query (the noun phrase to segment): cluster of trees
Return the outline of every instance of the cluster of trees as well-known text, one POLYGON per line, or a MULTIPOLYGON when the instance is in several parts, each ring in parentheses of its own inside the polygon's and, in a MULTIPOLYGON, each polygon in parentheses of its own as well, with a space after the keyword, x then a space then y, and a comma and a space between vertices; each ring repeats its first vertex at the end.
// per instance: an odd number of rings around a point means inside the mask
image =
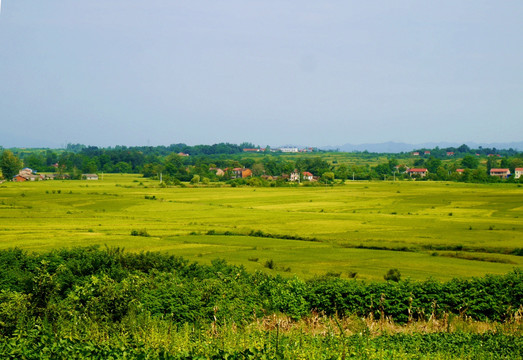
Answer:
POLYGON ((458 147, 453 147, 441 148, 437 147, 433 149, 423 148, 414 151, 419 152, 419 157, 435 157, 441 159, 449 158, 448 157, 447 153, 453 153, 455 157, 462 157, 468 155, 474 155, 478 154, 479 156, 498 155, 505 157, 515 156, 520 153, 516 150, 511 148, 509 149, 484 148, 480 146, 478 149, 473 149, 465 144, 458 147), (431 154, 424 155, 425 151, 429 151, 431 154))
POLYGON ((0 169, 4 178, 6 179, 10 179, 16 175, 22 167, 22 163, 20 159, 14 155, 10 150, 4 150, 0 158, 0 169))
MULTIPOLYGON (((496 156, 491 156, 487 158, 486 164, 481 164, 479 156, 473 155, 466 155, 459 159, 451 161, 443 161, 437 157, 431 156, 427 159, 421 158, 415 160, 413 164, 414 168, 426 168, 429 174, 423 179, 430 180, 476 182, 493 182, 502 181, 497 177, 490 176, 490 169, 495 168, 508 168, 513 175, 516 167, 523 167, 523 157, 521 153, 516 156, 500 158, 496 156), (456 169, 463 169, 463 173, 458 173, 456 169)), ((400 178, 406 178, 410 176, 405 174, 406 166, 401 164, 398 168, 398 159, 389 159, 388 163, 384 163, 374 167, 369 175, 369 178, 381 178, 393 176, 400 178)), ((516 181, 513 177, 507 181, 516 181)))
POLYGON ((194 156, 186 157, 173 153, 163 158, 158 158, 153 162, 144 165, 142 172, 145 177, 154 177, 161 173, 166 181, 192 181, 196 176, 201 179, 209 179, 214 181, 231 179, 232 169, 237 168, 247 168, 251 169, 253 177, 259 177, 262 175, 279 176, 292 173, 296 168, 300 173, 307 171, 312 173, 316 176, 321 176, 328 172, 332 172, 332 166, 319 157, 300 157, 295 160, 288 160, 279 156, 267 155, 257 158, 237 156, 234 159, 229 156, 194 156), (216 170, 218 168, 225 171, 225 176, 216 176, 216 170))

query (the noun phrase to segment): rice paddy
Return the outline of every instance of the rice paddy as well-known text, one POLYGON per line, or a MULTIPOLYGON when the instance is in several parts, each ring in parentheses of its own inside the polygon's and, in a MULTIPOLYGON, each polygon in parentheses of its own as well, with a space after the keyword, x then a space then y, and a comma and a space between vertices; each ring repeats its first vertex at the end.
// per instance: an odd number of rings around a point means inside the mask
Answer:
POLYGON ((0 248, 18 247, 30 251, 46 251, 53 248, 95 245, 124 248, 128 251, 161 251, 183 256, 191 260, 206 263, 216 258, 222 258, 233 264, 242 264, 249 270, 257 270, 307 278, 328 273, 346 277, 380 280, 389 268, 398 268, 403 276, 415 279, 481 276, 487 273, 502 274, 523 265, 521 254, 523 246, 523 189, 515 184, 475 184, 403 181, 389 182, 348 182, 344 185, 328 187, 255 188, 249 187, 160 187, 158 182, 135 175, 105 175, 101 181, 50 181, 0 184, 0 248), (272 260, 272 269, 266 266, 272 260))

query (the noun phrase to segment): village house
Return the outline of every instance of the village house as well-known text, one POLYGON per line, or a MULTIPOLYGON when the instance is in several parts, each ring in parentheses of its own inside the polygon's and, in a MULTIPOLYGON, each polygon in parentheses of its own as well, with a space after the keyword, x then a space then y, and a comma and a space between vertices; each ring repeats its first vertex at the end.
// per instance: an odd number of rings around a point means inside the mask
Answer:
POLYGON ((220 168, 212 167, 208 169, 210 170, 208 171, 212 171, 215 172, 216 175, 222 177, 220 176, 224 176, 225 172, 225 171, 220 168))
POLYGON ((288 153, 295 153, 299 152, 299 149, 295 147, 284 147, 279 149, 281 152, 288 153))
POLYGON ((407 171, 408 173, 411 177, 414 175, 422 178, 426 176, 428 172, 428 169, 424 168, 412 168, 407 171))
POLYGON ((464 169, 456 169, 456 173, 461 174, 463 174, 464 173, 464 169))
POLYGON ((515 179, 519 179, 523 173, 523 168, 515 168, 515 172, 514 175, 515 179))
POLYGON ((299 180, 313 181, 314 179, 314 177, 312 173, 308 172, 303 172, 301 173, 301 177, 300 179, 300 174, 296 168, 290 175, 289 177, 289 181, 301 181, 299 180))
POLYGON ((412 155, 415 156, 419 156, 419 152, 413 152, 412 155))
POLYGON ((303 179, 303 180, 312 181, 313 181, 314 177, 312 173, 308 172, 304 172, 302 173, 303 179))
POLYGON ((235 168, 230 172, 232 173, 231 178, 235 179, 240 178, 245 178, 250 177, 252 176, 252 172, 250 169, 244 168, 235 168))
POLYGON ((252 177, 252 171, 249 169, 242 169, 241 176, 243 178, 252 177))
POLYGON ((454 156, 454 152, 446 152, 446 156, 454 156))
POLYGON ((82 174, 82 179, 87 180, 99 180, 99 178, 97 174, 82 174))
POLYGON ((401 165, 397 165, 393 168, 395 168, 395 172, 402 173, 404 174, 408 172, 409 168, 409 167, 404 164, 399 164, 401 165), (401 171, 402 170, 404 171, 401 171))
POLYGON ((44 176, 40 175, 34 174, 32 169, 28 168, 22 168, 16 176, 14 176, 12 180, 15 182, 34 181, 44 180, 44 176))
POLYGON ((510 175, 510 170, 506 168, 492 168, 490 171, 490 175, 492 176, 496 176, 501 178, 504 179, 508 178, 510 175))
POLYGON ((23 182, 27 181, 27 178, 26 177, 19 174, 17 174, 17 175, 13 177, 12 181, 17 182, 23 182))
POLYGON ((44 176, 42 175, 31 174, 26 177, 28 181, 37 181, 44 180, 44 176))
POLYGON ((426 151, 425 150, 424 155, 429 155, 432 153, 430 151, 426 151))
POLYGON ((295 181, 300 181, 300 175, 297 169, 295 169, 290 175, 289 180, 294 182, 295 181))

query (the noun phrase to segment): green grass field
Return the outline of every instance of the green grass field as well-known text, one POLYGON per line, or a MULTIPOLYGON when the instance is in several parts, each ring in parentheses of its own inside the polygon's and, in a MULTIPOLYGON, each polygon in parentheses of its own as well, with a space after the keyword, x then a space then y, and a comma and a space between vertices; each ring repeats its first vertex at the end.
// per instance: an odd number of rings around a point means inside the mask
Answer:
POLYGON ((346 277, 352 272, 362 279, 381 279, 389 268, 398 268, 404 277, 447 279, 458 276, 478 276, 487 273, 504 273, 523 265, 523 257, 511 254, 523 247, 523 189, 513 184, 493 184, 489 185, 428 182, 348 182, 345 186, 285 188, 215 187, 160 188, 156 182, 133 175, 105 175, 103 181, 52 181, 28 183, 4 183, 0 185, 0 248, 19 247, 33 252, 62 247, 95 245, 120 246, 129 251, 161 251, 177 254, 199 262, 208 262, 215 258, 222 258, 231 263, 244 265, 248 269, 309 277, 330 272, 346 277), (132 230, 144 230, 150 237, 131 236, 132 230), (276 268, 271 271, 263 265, 271 258, 276 268), (258 230, 268 237, 247 236, 258 230), (281 235, 295 237, 299 240, 280 239, 281 235))

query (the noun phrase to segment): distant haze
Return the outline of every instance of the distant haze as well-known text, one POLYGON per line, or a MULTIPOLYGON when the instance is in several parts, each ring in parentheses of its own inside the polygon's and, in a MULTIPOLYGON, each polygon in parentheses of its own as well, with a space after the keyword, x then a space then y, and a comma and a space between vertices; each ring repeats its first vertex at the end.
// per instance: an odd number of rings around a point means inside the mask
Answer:
POLYGON ((340 144, 371 144, 391 142, 411 144, 434 143, 509 143, 523 141, 523 1, 309 1, 247 1, 95 0, 83 1, 57 0, 14 0, 1 2, 0 28, 0 146, 58 147, 70 142, 101 146, 130 145, 239 143, 247 141, 262 145, 336 146, 340 144))

